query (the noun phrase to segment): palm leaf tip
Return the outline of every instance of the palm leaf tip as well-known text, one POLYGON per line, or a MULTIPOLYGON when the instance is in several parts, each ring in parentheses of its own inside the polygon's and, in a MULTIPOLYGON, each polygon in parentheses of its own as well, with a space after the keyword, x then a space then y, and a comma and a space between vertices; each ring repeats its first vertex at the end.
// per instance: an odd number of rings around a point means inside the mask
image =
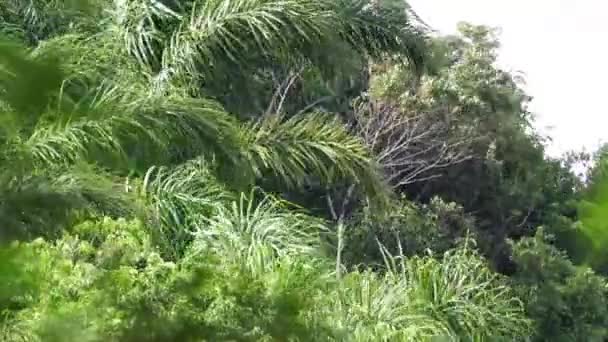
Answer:
MULTIPOLYGON (((424 51, 425 32, 405 8, 395 8, 388 6, 376 6, 370 0, 336 0, 215 0, 196 4, 190 12, 172 16, 172 20, 181 20, 179 27, 172 35, 162 53, 162 69, 168 71, 179 78, 192 79, 191 75, 200 75, 203 80, 222 70, 273 60, 305 60, 317 62, 318 55, 309 51, 317 46, 346 43, 354 50, 366 56, 378 57, 401 54, 405 56, 417 67, 424 63, 424 51)), ((156 54, 151 48, 149 40, 164 33, 136 30, 125 27, 126 31, 139 35, 128 40, 141 45, 135 48, 136 56, 144 62, 155 58, 156 54)), ((149 27, 148 19, 140 19, 138 26, 149 27)), ((164 15, 151 13, 161 21, 164 15)), ((330 49, 323 54, 333 53, 330 49)))
POLYGON ((260 177, 266 172, 270 172, 290 186, 302 185, 310 174, 320 178, 323 182, 330 183, 339 178, 346 178, 379 190, 381 182, 374 167, 369 152, 359 139, 349 134, 345 126, 334 117, 324 114, 317 113, 295 116, 286 120, 280 116, 274 116, 264 119, 248 128, 246 139, 248 148, 246 152, 247 158, 260 177))

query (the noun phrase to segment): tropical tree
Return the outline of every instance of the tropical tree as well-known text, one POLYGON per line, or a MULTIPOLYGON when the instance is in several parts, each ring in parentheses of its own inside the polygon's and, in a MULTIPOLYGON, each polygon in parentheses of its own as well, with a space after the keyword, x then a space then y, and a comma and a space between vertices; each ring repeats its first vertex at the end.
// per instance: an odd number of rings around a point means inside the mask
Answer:
POLYGON ((527 107, 531 99, 523 89, 524 79, 518 73, 500 69, 496 63, 500 43, 495 28, 461 23, 458 35, 437 37, 430 44, 429 61, 430 71, 417 81, 406 67, 389 63, 377 64, 370 82, 369 97, 382 114, 386 107, 393 112, 405 114, 406 131, 410 133, 382 144, 382 139, 371 140, 377 150, 388 151, 385 171, 404 184, 398 189, 412 199, 426 203, 438 195, 448 202, 456 202, 476 218, 480 241, 479 246, 502 272, 509 273, 514 271, 506 238, 518 239, 523 236, 532 235, 539 225, 568 226, 577 218, 574 202, 579 181, 564 160, 546 156, 544 144, 548 141, 533 128, 534 117, 527 107), (419 132, 416 127, 429 127, 419 132))
MULTIPOLYGON (((381 194, 384 190, 369 153, 357 137, 351 136, 340 122, 328 114, 302 114, 286 119, 278 112, 250 121, 243 121, 225 109, 231 105, 218 91, 247 99, 247 94, 235 92, 232 87, 243 83, 236 74, 255 77, 270 63, 285 66, 300 64, 308 68, 327 67, 325 59, 331 57, 331 49, 316 49, 333 43, 347 46, 361 58, 404 57, 421 67, 423 34, 413 26, 406 12, 371 4, 366 1, 261 1, 257 0, 164 2, 142 0, 109 2, 100 0, 76 9, 61 1, 7 2, 2 8, 2 27, 21 34, 29 48, 5 43, 2 63, 2 99, 3 117, 12 124, 3 126, 3 163, 16 167, 5 175, 6 189, 28 188, 41 209, 60 194, 72 200, 81 199, 79 203, 65 203, 65 208, 91 208, 85 202, 96 203, 94 207, 106 212, 103 203, 116 203, 114 198, 104 200, 101 195, 109 193, 124 196, 120 191, 109 191, 118 184, 112 177, 144 176, 150 166, 168 166, 162 177, 174 183, 184 172, 167 175, 175 166, 194 159, 200 160, 230 189, 240 191, 254 184, 257 178, 270 177, 288 188, 300 186, 311 174, 326 184, 342 177, 354 181, 371 194, 381 194), (30 182, 31 170, 25 171, 24 166, 31 167, 38 178, 65 182, 49 188, 46 202, 38 200, 34 185, 15 185, 30 182), (77 162, 87 164, 77 170, 92 169, 88 174, 67 180, 53 176, 75 166, 77 162), (101 11, 110 14, 109 19, 97 22, 101 11)), ((9 219, 31 226, 21 218, 10 218, 11 213, 23 212, 16 207, 20 201, 13 198, 4 211, 9 219)), ((159 173, 148 172, 146 184, 161 182, 159 173)), ((26 195, 22 190, 8 191, 6 195, 26 195)), ((39 217, 50 217, 41 211, 39 217)))
POLYGON ((554 337, 565 334, 572 315, 581 314, 570 336, 604 338, 605 312, 576 306, 580 298, 588 306, 594 295, 605 297, 605 280, 591 272, 579 272, 551 247, 525 239, 514 247, 518 271, 510 281, 496 272, 471 243, 473 237, 485 254, 504 250, 505 240, 536 230, 539 224, 571 226, 570 200, 578 185, 562 160, 545 159, 541 136, 529 132, 528 98, 516 77, 495 67, 497 42, 491 29, 463 24, 460 37, 427 38, 424 26, 405 2, 392 0, 30 0, 0 2, 0 313, 0 339, 11 341, 179 341, 266 340, 330 341, 524 340, 534 333, 554 337), (543 313, 552 304, 567 306, 567 320, 543 313), (566 276, 549 274, 554 264, 562 265, 566 276))

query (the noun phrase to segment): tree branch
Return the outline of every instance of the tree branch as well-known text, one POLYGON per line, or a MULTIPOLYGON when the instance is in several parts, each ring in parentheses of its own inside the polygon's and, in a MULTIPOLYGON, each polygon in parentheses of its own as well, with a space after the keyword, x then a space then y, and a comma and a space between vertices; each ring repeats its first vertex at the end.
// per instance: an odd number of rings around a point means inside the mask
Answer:
POLYGON ((440 177, 443 169, 470 159, 469 147, 474 138, 466 132, 457 132, 456 126, 441 118, 450 115, 443 112, 414 114, 406 112, 395 106, 378 103, 371 100, 364 100, 355 110, 353 120, 353 130, 366 144, 374 152, 376 161, 383 169, 386 179, 393 187, 397 187, 440 177))

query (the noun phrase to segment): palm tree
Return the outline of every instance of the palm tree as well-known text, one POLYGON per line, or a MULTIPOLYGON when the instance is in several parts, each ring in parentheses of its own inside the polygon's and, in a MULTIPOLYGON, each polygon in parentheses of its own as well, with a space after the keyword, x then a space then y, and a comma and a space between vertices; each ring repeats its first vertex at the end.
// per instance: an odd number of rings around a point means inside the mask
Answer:
MULTIPOLYGON (((343 124, 329 114, 303 113, 286 119, 278 112, 244 121, 224 108, 231 107, 225 100, 241 97, 243 103, 250 103, 247 92, 238 93, 238 86, 267 76, 269 64, 288 69, 296 65, 311 69, 331 69, 330 61, 339 62, 327 46, 345 46, 357 58, 403 58, 418 66, 423 62, 423 34, 412 25, 408 12, 379 8, 364 0, 319 1, 315 0, 253 0, 171 1, 143 0, 121 1, 96 0, 87 7, 74 8, 64 1, 9 1, 0 6, 0 31, 23 38, 29 49, 3 42, 0 60, 2 119, 7 122, 0 136, 0 159, 7 168, 3 170, 0 203, 1 220, 36 235, 54 220, 59 227, 79 209, 78 214, 94 210, 112 213, 130 201, 131 192, 117 191, 117 177, 143 176, 150 167, 165 166, 163 173, 148 173, 146 185, 183 177, 180 164, 200 161, 208 167, 212 176, 230 191, 246 189, 262 177, 271 177, 288 188, 301 186, 307 175, 314 175, 327 184, 343 177, 363 186, 366 190, 381 193, 384 187, 368 152, 358 138, 349 135, 343 124), (108 20, 98 21, 101 11, 111 14, 108 20)), ((174 194, 173 198, 199 198, 174 194)), ((148 200, 157 201, 159 196, 147 196, 148 200)))
MULTIPOLYGON (((416 259, 383 275, 355 271, 336 281, 329 264, 316 258, 325 226, 319 220, 285 208, 284 203, 269 196, 258 197, 239 194, 269 177, 286 189, 300 188, 311 175, 327 185, 345 180, 362 188, 370 197, 384 194, 385 188, 369 153, 360 139, 349 134, 338 118, 309 104, 297 115, 287 115, 281 110, 288 99, 285 90, 275 91, 272 78, 297 69, 332 78, 332 71, 345 55, 363 62, 370 58, 398 58, 420 67, 423 61, 422 34, 413 26, 407 11, 368 0, 93 0, 87 7, 75 8, 67 0, 10 0, 0 3, 0 30, 23 44, 0 41, 0 225, 3 239, 53 237, 74 220, 97 214, 123 217, 138 214, 139 204, 143 204, 148 225, 159 229, 148 231, 169 257, 197 264, 197 253, 218 256, 224 272, 219 282, 249 288, 253 279, 269 303, 280 306, 270 327, 273 333, 292 332, 284 327, 284 311, 293 315, 293 304, 306 304, 302 316, 288 317, 299 323, 307 318, 320 326, 328 325, 317 318, 331 316, 333 324, 351 340, 438 335, 467 336, 481 330, 480 337, 527 333, 527 321, 521 318, 520 306, 477 258, 465 251, 445 256, 443 264, 429 258, 416 259), (102 11, 111 18, 98 23, 102 11), (257 92, 257 87, 268 87, 270 91, 257 92)), ((169 286, 162 294, 183 291, 169 286)), ((49 244, 49 248, 61 250, 61 244, 49 244)), ((164 286, 157 279, 147 285, 164 286)), ((36 331, 21 327, 27 335, 36 331)))

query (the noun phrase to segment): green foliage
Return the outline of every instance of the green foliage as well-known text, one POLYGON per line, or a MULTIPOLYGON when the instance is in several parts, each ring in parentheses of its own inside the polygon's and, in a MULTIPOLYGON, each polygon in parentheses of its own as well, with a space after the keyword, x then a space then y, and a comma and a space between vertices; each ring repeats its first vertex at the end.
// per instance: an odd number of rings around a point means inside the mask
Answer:
POLYGON ((532 118, 518 77, 495 67, 498 42, 494 29, 463 24, 458 37, 427 38, 427 30, 406 3, 392 0, 158 0, 23 1, 7 0, 0 3, 0 337, 1 341, 452 341, 527 340, 535 328, 535 340, 604 340, 608 334, 606 279, 576 265, 541 238, 543 232, 514 244, 513 260, 519 268, 510 280, 492 270, 509 256, 505 239, 529 235, 546 225, 563 243, 569 236, 582 237, 588 253, 569 251, 572 257, 599 270, 604 266, 604 191, 602 167, 595 168, 584 192, 565 160, 546 158, 542 139, 531 128, 532 118), (397 141, 397 161, 393 161, 358 127, 383 123, 385 110, 403 119, 381 138, 389 146, 395 137, 415 137, 397 141), (413 167, 414 177, 396 185, 387 171, 406 172, 413 167), (365 123, 356 105, 362 101, 371 106, 365 123), (579 211, 581 222, 576 222, 579 195, 585 198, 579 211), (306 203, 299 207, 280 197, 306 203), (474 239, 481 254, 469 244, 474 239))
POLYGON ((204 1, 191 0, 179 2, 170 1, 156 2, 138 0, 125 2, 116 2, 109 21, 110 31, 126 43, 127 50, 153 77, 157 87, 162 91, 175 84, 186 85, 191 92, 210 95, 219 100, 231 111, 243 117, 251 117, 262 113, 271 101, 272 93, 278 85, 276 77, 283 71, 287 72, 304 67, 323 69, 325 75, 337 70, 345 57, 363 61, 368 56, 380 57, 388 53, 400 58, 404 56, 420 67, 424 64, 424 32, 414 25, 408 11, 381 7, 373 11, 372 0, 341 1, 274 1, 240 0, 204 1))
POLYGON ((2 40, 0 43, 0 65, 2 65, 0 76, 3 92, 3 99, 7 104, 19 112, 34 112, 29 115, 36 114, 37 111, 43 110, 47 102, 47 97, 53 95, 61 86, 63 80, 63 76, 57 60, 53 60, 44 56, 40 58, 29 58, 19 45, 7 40, 2 40))
POLYGON ((439 198, 435 198, 428 204, 417 204, 404 199, 400 201, 399 206, 390 210, 389 215, 383 216, 376 215, 367 208, 357 217, 350 222, 346 230, 345 243, 348 247, 344 257, 347 264, 356 265, 362 263, 368 265, 383 265, 382 251, 378 248, 378 243, 382 244, 386 250, 393 254, 401 253, 409 257, 417 255, 433 255, 440 256, 449 250, 456 247, 459 241, 467 236, 473 237, 475 232, 472 220, 463 213, 461 208, 456 203, 446 203, 439 198))
POLYGON ((149 169, 139 187, 144 198, 151 211, 149 218, 155 228, 152 234, 157 245, 161 246, 164 256, 172 259, 180 257, 192 240, 192 235, 200 221, 212 215, 235 196, 215 178, 211 171, 211 167, 201 160, 192 160, 175 168, 159 167, 153 167, 149 169))
POLYGON ((348 340, 358 341, 423 340, 435 339, 456 340, 485 340, 489 338, 510 340, 528 335, 529 321, 522 316, 523 311, 522 304, 513 295, 502 279, 488 268, 484 260, 468 247, 464 247, 445 253, 440 260, 428 257, 415 257, 411 259, 395 258, 385 254, 388 267, 386 274, 380 275, 368 271, 349 273, 344 280, 345 284, 340 288, 336 301, 344 314, 333 318, 351 332, 348 340))
MULTIPOLYGON (((399 189, 410 197, 426 202, 436 196, 460 204, 466 212, 473 212, 483 241, 479 246, 486 255, 493 259, 497 267, 507 274, 511 271, 505 239, 531 235, 539 225, 553 226, 558 221, 576 221, 576 192, 580 187, 580 182, 564 161, 547 157, 544 152, 545 139, 532 130, 533 117, 527 108, 530 98, 523 90, 521 76, 496 68, 496 62, 499 44, 496 30, 487 27, 461 23, 458 36, 440 37, 432 42, 429 62, 433 70, 417 83, 408 70, 401 65, 379 64, 370 82, 370 96, 384 105, 397 107, 413 116, 423 114, 426 120, 447 122, 450 128, 437 138, 449 145, 453 140, 467 145, 468 160, 446 166, 438 177, 418 182, 399 189)), ((435 160, 422 159, 422 162, 431 163, 435 160)))
POLYGON ((2 201, 0 203, 0 223, 2 230, 0 237, 0 241, 4 242, 14 239, 28 239, 40 236, 55 237, 60 233, 63 226, 88 215, 103 213, 116 216, 129 216, 138 210, 137 205, 132 202, 132 197, 125 193, 109 176, 85 165, 61 171, 49 170, 16 175, 7 172, 1 176, 0 181, 2 201))
POLYGON ((245 264, 249 269, 263 272, 267 264, 272 262, 278 256, 301 255, 313 255, 318 254, 321 241, 321 235, 328 230, 320 220, 304 215, 293 210, 288 211, 288 205, 270 197, 265 197, 259 200, 253 191, 248 197, 242 193, 238 201, 223 208, 219 208, 217 214, 211 218, 203 222, 194 233, 195 239, 192 249, 203 251, 213 251, 221 255, 224 260, 234 259, 245 264))
POLYGON ((570 210, 575 211, 577 220, 566 220, 562 217, 558 217, 547 224, 548 231, 555 236, 555 245, 567 252, 569 257, 575 264, 587 266, 599 273, 606 275, 608 271, 608 255, 605 248, 607 240, 605 223, 606 219, 607 188, 606 175, 606 151, 604 146, 597 151, 594 156, 584 153, 570 155, 571 163, 577 163, 581 166, 586 166, 586 173, 584 181, 577 185, 577 194, 571 201, 570 210))
POLYGON ((608 326, 608 281, 591 270, 585 267, 577 267, 570 262, 564 253, 559 251, 547 241, 542 230, 538 230, 535 237, 525 238, 514 245, 514 258, 518 266, 518 270, 513 279, 520 296, 526 304, 526 311, 528 316, 535 321, 536 327, 535 341, 603 341, 607 335, 606 326, 608 326))
POLYGON ((105 1, 83 0, 33 0, 29 1, 11 0, 7 0, 0 4, 0 34, 7 35, 17 38, 26 42, 30 45, 34 45, 42 41, 67 32, 77 26, 81 29, 89 28, 96 14, 100 14, 100 9, 99 5, 105 1))
MULTIPOLYGON (((307 172, 321 175, 324 183, 332 182, 336 175, 364 185, 370 194, 382 196, 382 183, 375 173, 375 168, 368 153, 358 140, 349 136, 341 123, 318 116, 287 120, 267 117, 256 123, 241 123, 217 102, 205 97, 191 98, 187 89, 157 79, 152 81, 142 65, 131 70, 138 62, 130 57, 128 48, 107 44, 93 46, 95 42, 115 40, 120 27, 100 25, 101 30, 90 39, 78 38, 79 34, 67 34, 40 45, 42 51, 31 52, 8 44, 5 49, 10 52, 1 63, 6 75, 2 96, 3 119, 9 122, 2 135, 1 160, 15 166, 15 170, 5 170, 6 188, 10 189, 15 181, 30 182, 31 167, 45 171, 39 180, 52 179, 53 172, 60 173, 77 161, 96 164, 121 176, 129 174, 142 175, 151 167, 162 165, 173 166, 197 157, 212 162, 216 178, 242 189, 254 185, 255 179, 273 174, 287 186, 300 185, 307 172), (83 52, 88 48, 101 57, 84 63, 74 60, 74 52, 83 52), (116 55, 125 71, 109 72, 108 78, 100 78, 98 71, 112 70, 114 59, 110 55, 116 55), (35 101, 23 101, 30 88, 37 91, 35 101), (34 74, 42 68, 45 73, 40 73, 49 82, 38 82, 34 74), (60 55, 62 64, 45 64, 39 61, 48 58, 57 63, 60 55), (288 154, 287 149, 301 149, 299 154, 288 154)), ((51 215, 60 214, 51 224, 63 224, 72 209, 89 208, 76 195, 81 192, 98 207, 105 202, 87 194, 95 193, 86 188, 69 190, 70 200, 51 210, 51 215)), ((245 10, 244 17, 257 15, 256 8, 267 4, 252 2, 225 2, 221 7, 219 2, 204 11, 204 15, 231 18, 224 9, 245 10)), ((95 175, 101 179, 90 186, 107 185, 106 193, 115 193, 114 178, 98 176, 106 172, 95 175)), ((216 36, 212 34, 201 44, 224 40, 228 31, 219 30, 216 36)), ((46 198, 61 199, 62 189, 53 188, 46 198)), ((256 34, 255 27, 237 25, 234 29, 256 34)), ((185 177, 176 182, 188 181, 188 173, 177 169, 173 177, 185 177)), ((186 238, 180 237, 171 242, 179 245, 176 249, 183 249, 186 238)), ((23 218, 9 218, 9 211, 5 211, 13 226, 23 218)), ((42 206, 50 203, 42 198, 33 198, 42 206)), ((35 229, 34 236, 42 230, 27 223, 27 229, 35 229)), ((13 216, 25 211, 11 206, 13 216)), ((332 13, 329 9, 315 7, 311 9, 332 13)), ((350 13, 355 19, 361 9, 350 13)), ((175 212, 165 210, 164 214, 175 216, 175 212)), ((307 27, 316 32, 324 27, 307 27)), ((83 186, 82 182, 71 181, 73 185, 83 186)), ((12 205, 28 202, 13 200, 12 205)), ((291 13, 301 19, 303 14, 291 13)), ((93 179, 92 173, 83 178, 93 179)), ((287 1, 286 5, 298 5, 287 1)))
MULTIPOLYGON (((38 262, 43 265, 46 275, 41 285, 41 297, 35 300, 30 308, 20 312, 8 327, 10 336, 36 340, 76 341, 82 339, 93 341, 111 340, 122 341, 152 341, 203 338, 213 340, 249 336, 252 341, 267 331, 255 331, 256 326, 272 326, 273 302, 287 299, 278 284, 277 293, 267 295, 263 288, 263 279, 254 279, 228 264, 214 264, 204 256, 189 258, 178 264, 163 261, 150 246, 150 240, 140 224, 133 222, 104 220, 98 223, 87 223, 75 228, 82 236, 67 236, 55 243, 44 243, 31 246, 37 250, 38 262)), ((287 312, 278 307, 277 317, 287 317, 287 312)))
POLYGON ((252 129, 250 134, 247 138, 251 147, 247 155, 257 174, 263 175, 265 170, 269 170, 291 187, 302 186, 308 176, 315 176, 325 184, 330 184, 342 179, 359 179, 367 193, 378 198, 385 195, 382 181, 377 175, 369 152, 358 138, 351 136, 344 126, 337 120, 327 115, 317 114, 307 114, 303 116, 296 116, 282 122, 281 117, 272 117, 263 121, 252 129))
POLYGON ((583 192, 583 197, 579 204, 578 208, 580 221, 580 228, 574 236, 574 243, 570 244, 571 249, 582 251, 579 261, 591 267, 595 270, 605 275, 608 274, 608 249, 606 248, 608 241, 608 226, 606 226, 608 209, 608 180, 606 172, 606 156, 605 151, 600 150, 595 162, 596 163, 590 171, 586 186, 583 192))
POLYGON ((164 261, 156 251, 144 225, 137 221, 103 219, 82 223, 55 242, 36 241, 23 246, 36 258, 27 263, 37 267, 39 278, 36 295, 28 298, 18 310, 12 309, 3 329, 4 340, 45 341, 102 341, 241 340, 245 341, 297 339, 315 341, 353 340, 358 341, 401 339, 425 340, 429 337, 470 338, 526 336, 528 322, 522 315, 521 304, 510 294, 502 279, 490 271, 480 257, 466 248, 446 254, 441 261, 426 257, 407 260, 392 259, 396 267, 381 275, 366 270, 348 273, 341 282, 336 282, 329 264, 309 253, 311 246, 310 236, 281 234, 290 221, 305 228, 309 219, 277 215, 266 203, 255 209, 251 208, 240 216, 240 225, 250 221, 249 228, 221 223, 223 213, 208 228, 214 235, 197 235, 197 244, 175 263, 164 261), (253 267, 268 247, 277 253, 266 254, 263 268, 253 267), (240 246, 234 254, 222 247, 236 246, 237 238, 240 246))

